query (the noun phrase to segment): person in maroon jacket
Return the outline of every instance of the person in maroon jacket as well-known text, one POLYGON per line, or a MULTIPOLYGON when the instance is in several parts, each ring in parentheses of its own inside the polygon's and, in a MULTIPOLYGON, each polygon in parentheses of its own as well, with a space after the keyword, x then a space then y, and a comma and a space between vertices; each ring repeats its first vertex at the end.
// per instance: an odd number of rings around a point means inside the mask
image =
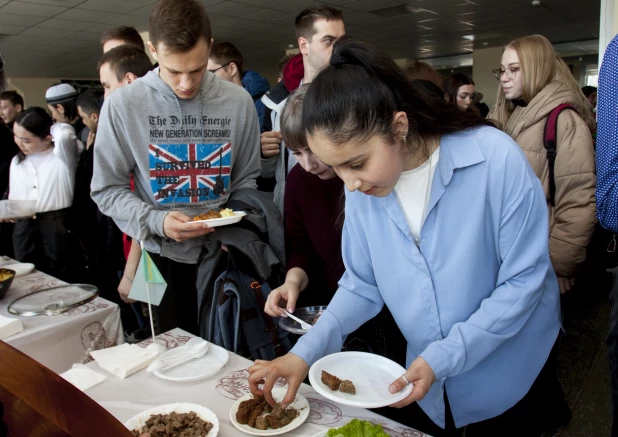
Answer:
POLYGON ((297 301, 302 292, 301 304, 305 306, 310 305, 327 305, 337 289, 337 284, 344 272, 341 250, 341 241, 344 204, 343 181, 338 178, 333 168, 322 163, 311 151, 306 143, 301 124, 302 106, 308 85, 302 85, 289 99, 282 113, 281 132, 287 147, 300 164, 293 167, 287 178, 284 200, 284 216, 287 262, 287 274, 284 284, 270 293, 265 310, 270 315, 277 317, 283 314, 278 306, 282 300, 286 302, 288 311, 293 312, 297 306, 297 301))
MULTIPOLYGON (((332 167, 325 165, 309 150, 302 127, 302 108, 308 85, 303 85, 290 96, 281 114, 281 133, 287 147, 300 164, 293 167, 287 178, 284 199, 284 216, 287 262, 287 272, 284 284, 270 293, 265 308, 266 313, 275 317, 284 316, 279 306, 284 306, 291 313, 298 307, 329 304, 338 288, 338 282, 343 275, 345 269, 342 258, 341 243, 344 215, 344 184, 332 167)), ((376 353, 400 363, 405 363, 406 342, 386 306, 379 315, 348 336, 343 349, 376 353)))

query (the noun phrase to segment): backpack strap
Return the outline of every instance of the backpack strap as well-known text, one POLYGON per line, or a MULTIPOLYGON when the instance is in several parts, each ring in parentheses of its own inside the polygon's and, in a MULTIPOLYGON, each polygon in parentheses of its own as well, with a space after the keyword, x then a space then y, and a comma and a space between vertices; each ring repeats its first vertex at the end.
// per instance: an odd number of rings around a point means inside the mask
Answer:
POLYGON ((576 108, 569 104, 561 104, 552 110, 549 115, 546 122, 544 132, 544 146, 547 152, 547 157, 549 173, 549 200, 551 205, 555 207, 555 193, 556 189, 554 168, 557 154, 557 123, 559 114, 566 109, 570 109, 577 112, 576 108))
POLYGON ((264 299, 261 288, 261 284, 258 282, 252 282, 250 286, 254 293, 255 298, 259 307, 262 308, 262 315, 264 319, 266 326, 265 331, 267 331, 271 338, 275 353, 278 358, 286 354, 287 352, 279 337, 278 333, 278 329, 273 320, 271 316, 270 316, 263 311, 263 308, 265 308, 266 301, 264 299))

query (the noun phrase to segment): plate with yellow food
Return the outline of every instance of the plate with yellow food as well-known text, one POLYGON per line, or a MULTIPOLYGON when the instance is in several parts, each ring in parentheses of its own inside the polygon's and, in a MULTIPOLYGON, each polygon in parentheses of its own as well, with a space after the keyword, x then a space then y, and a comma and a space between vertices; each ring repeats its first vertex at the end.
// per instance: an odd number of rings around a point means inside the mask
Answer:
POLYGON ((195 216, 190 223, 201 223, 213 228, 238 223, 247 214, 242 211, 235 211, 225 208, 226 209, 217 210, 195 216))

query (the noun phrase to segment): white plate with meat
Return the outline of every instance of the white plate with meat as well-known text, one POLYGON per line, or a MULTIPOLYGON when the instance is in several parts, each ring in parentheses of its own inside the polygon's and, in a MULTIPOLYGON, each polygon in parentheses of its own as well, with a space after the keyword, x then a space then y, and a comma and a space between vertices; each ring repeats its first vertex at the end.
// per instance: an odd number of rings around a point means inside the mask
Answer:
POLYGON ((216 437, 219 431, 219 422, 217 416, 209 409, 200 405, 188 403, 173 403, 151 408, 136 415, 127 421, 125 425, 129 430, 141 433, 144 426, 146 426, 147 422, 152 416, 161 415, 167 415, 172 413, 183 414, 194 413, 202 420, 212 425, 211 429, 205 434, 199 434, 195 437, 216 437))

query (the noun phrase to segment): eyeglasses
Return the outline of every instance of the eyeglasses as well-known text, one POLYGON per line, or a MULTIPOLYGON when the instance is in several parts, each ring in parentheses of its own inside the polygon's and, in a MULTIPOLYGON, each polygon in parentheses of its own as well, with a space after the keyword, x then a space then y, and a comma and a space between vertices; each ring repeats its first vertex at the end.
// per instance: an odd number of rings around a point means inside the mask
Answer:
POLYGON ((509 67, 505 69, 496 69, 492 70, 492 71, 495 76, 497 80, 501 80, 502 75, 506 74, 507 78, 510 79, 514 79, 517 74, 520 70, 520 67, 509 67))
POLYGON ((229 63, 224 64, 219 67, 215 69, 208 70, 209 72, 214 73, 219 70, 228 66, 232 63, 231 62, 227 62, 229 63))

